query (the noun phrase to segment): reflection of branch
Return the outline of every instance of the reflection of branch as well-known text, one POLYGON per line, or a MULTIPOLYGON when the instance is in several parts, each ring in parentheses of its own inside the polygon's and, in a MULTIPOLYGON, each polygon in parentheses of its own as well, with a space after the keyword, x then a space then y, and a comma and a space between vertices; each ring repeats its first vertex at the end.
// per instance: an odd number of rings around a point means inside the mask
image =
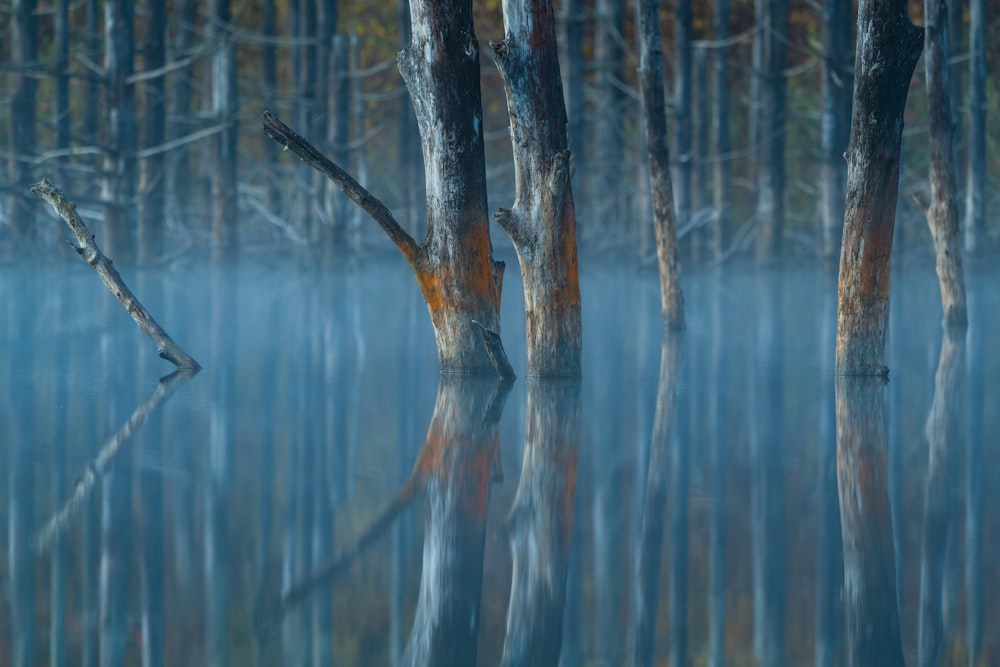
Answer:
POLYGON ((194 376, 198 371, 189 369, 176 371, 160 380, 152 396, 143 403, 138 406, 126 422, 107 442, 101 449, 97 456, 77 480, 73 492, 61 510, 56 513, 39 533, 36 544, 37 551, 43 551, 68 528, 71 519, 87 501, 97 483, 118 456, 125 444, 129 442, 137 429, 141 428, 150 415, 182 385, 194 376))
POLYGON ((79 245, 74 247, 77 253, 95 269, 104 284, 122 304, 140 328, 145 333, 157 344, 159 356, 175 364, 180 369, 197 370, 201 367, 193 358, 180 348, 153 318, 126 285, 112 263, 101 251, 97 245, 93 234, 77 213, 75 204, 66 199, 61 190, 44 179, 31 186, 31 191, 49 203, 59 216, 63 219, 73 232, 79 245))

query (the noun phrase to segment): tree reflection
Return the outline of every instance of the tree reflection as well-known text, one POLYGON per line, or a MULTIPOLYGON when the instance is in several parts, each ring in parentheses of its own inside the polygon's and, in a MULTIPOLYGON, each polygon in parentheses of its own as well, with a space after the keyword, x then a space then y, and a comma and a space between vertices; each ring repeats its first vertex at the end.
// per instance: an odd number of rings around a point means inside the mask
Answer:
POLYGON ((839 376, 836 381, 837 453, 838 484, 844 557, 844 596, 846 611, 849 662, 856 667, 891 667, 904 665, 902 652, 896 591, 895 558, 886 471, 887 436, 885 408, 885 381, 877 377, 839 376))
POLYGON ((513 562, 513 573, 502 662, 506 666, 557 666, 561 649, 567 572, 571 548, 580 437, 580 380, 536 379, 527 380, 527 410, 524 453, 520 481, 508 521, 513 562))
POLYGON ((960 378, 965 348, 965 330, 948 327, 944 332, 936 375, 933 402, 926 422, 925 433, 929 446, 929 460, 926 483, 923 533, 918 641, 918 661, 920 665, 937 665, 941 658, 943 639, 943 590, 946 558, 958 480, 960 378))
MULTIPOLYGON (((670 486, 671 456, 679 458, 681 445, 674 436, 682 336, 668 333, 662 340, 659 381, 645 492, 643 501, 639 544, 632 588, 632 615, 630 641, 631 664, 637 666, 653 664, 654 647, 660 590, 660 566, 663 541, 664 518, 663 514, 670 486)), ((672 527, 684 533, 675 536, 674 553, 687 550, 686 522, 679 520, 677 506, 682 505, 686 514, 687 502, 677 502, 682 492, 686 497, 686 488, 676 484, 678 477, 688 472, 675 462, 672 468, 675 473, 674 516, 672 527)))

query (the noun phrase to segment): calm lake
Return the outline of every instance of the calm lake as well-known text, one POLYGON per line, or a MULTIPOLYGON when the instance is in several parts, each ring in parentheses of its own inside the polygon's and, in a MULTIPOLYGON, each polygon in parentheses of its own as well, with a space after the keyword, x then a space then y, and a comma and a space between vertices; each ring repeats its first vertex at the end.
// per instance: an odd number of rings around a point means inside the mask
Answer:
MULTIPOLYGON (((844 594, 845 555, 881 562, 884 609, 897 609, 906 664, 985 665, 1000 662, 1000 478, 1000 347, 1000 273, 980 266, 969 271, 971 323, 967 335, 944 341, 933 264, 912 259, 893 279, 887 385, 867 388, 860 408, 838 395, 833 373, 836 280, 808 266, 761 272, 735 266, 684 275, 689 329, 681 341, 662 341, 657 277, 625 268, 583 266, 584 376, 580 383, 518 379, 512 384, 439 375, 428 316, 404 261, 390 258, 320 272, 253 259, 225 269, 179 261, 155 270, 124 270, 123 277, 166 330, 205 367, 195 377, 167 376, 173 371, 85 264, 0 267, 0 641, 0 665, 563 665, 847 665, 849 616, 883 613, 844 594), (860 519, 882 546, 844 545, 838 475, 838 427, 875 433, 862 443, 875 461, 859 492, 860 519), (945 438, 935 440, 924 431, 933 404, 939 407, 945 438)), ((508 257, 502 334, 515 370, 524 369, 524 317, 516 259, 508 257)))

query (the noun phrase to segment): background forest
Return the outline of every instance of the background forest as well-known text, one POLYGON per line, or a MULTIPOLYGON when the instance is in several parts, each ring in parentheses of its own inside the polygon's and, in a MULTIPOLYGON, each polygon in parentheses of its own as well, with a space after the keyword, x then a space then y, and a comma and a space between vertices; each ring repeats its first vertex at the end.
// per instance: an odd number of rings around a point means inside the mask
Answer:
MULTIPOLYGON (((270 252, 274 247, 385 250, 390 247, 346 198, 290 155, 283 155, 260 129, 259 114, 270 109, 380 196, 412 234, 423 226, 422 168, 415 121, 394 55, 408 40, 408 3, 363 3, 340 0, 213 0, 208 4, 187 0, 13 0, 0 5, 0 34, 5 35, 0 90, 0 153, 0 246, 6 256, 48 245, 64 233, 27 186, 44 176, 63 188, 94 227, 109 256, 120 262, 155 263, 190 250, 270 252)), ((744 252, 764 262, 788 253, 836 259, 843 216, 844 151, 849 133, 855 17, 850 2, 672 0, 661 11, 668 88, 675 195, 685 263, 710 263, 744 252)), ((566 0, 559 6, 560 46, 582 252, 654 261, 639 101, 633 6, 622 0, 566 0)), ((985 41, 1000 14, 1000 0, 954 2, 951 25, 951 85, 958 112, 958 169, 964 201, 965 250, 974 254, 996 243, 997 227, 984 219, 995 199, 995 169, 1000 130, 985 123, 995 108, 1000 44, 985 41)), ((897 242, 929 254, 931 246, 920 204, 928 191, 923 67, 918 65, 909 96, 897 242)), ((502 84, 487 48, 481 62, 490 207, 509 206, 513 199, 513 170, 502 84)), ((476 3, 479 42, 503 38, 499 2, 476 3)), ((923 3, 911 2, 911 17, 920 24, 923 3)))

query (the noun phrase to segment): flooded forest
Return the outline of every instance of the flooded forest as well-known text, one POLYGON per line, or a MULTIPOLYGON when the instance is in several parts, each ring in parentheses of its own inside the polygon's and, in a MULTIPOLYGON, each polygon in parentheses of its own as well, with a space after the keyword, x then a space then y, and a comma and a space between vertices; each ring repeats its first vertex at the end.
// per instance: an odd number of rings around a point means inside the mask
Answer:
POLYGON ((1000 330, 996 124, 998 0, 667 0, 400 0, 397 4, 336 0, 10 0, 0 3, 0 631, 0 666, 131 665, 653 666, 982 666, 1000 662, 1000 513, 1000 381, 1000 354, 989 332, 1000 330))

